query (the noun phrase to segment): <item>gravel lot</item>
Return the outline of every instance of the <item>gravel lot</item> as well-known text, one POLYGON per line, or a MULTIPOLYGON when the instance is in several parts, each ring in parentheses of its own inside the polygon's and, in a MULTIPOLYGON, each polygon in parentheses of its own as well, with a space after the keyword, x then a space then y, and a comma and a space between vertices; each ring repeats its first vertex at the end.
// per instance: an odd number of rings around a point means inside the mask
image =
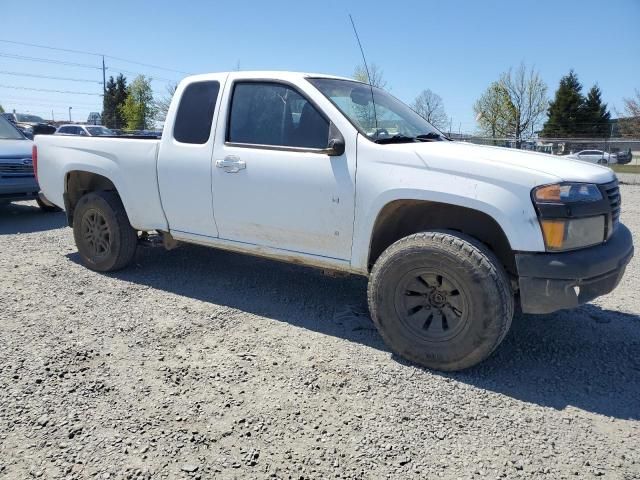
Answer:
MULTIPOLYGON (((314 270, 192 246, 168 252, 158 249, 139 251, 136 266, 116 274, 96 274, 79 265, 71 230, 65 227, 63 214, 42 214, 32 202, 0 207, 0 477, 9 478, 402 478, 640 478, 640 257, 634 258, 620 287, 612 294, 576 310, 545 316, 518 317, 498 353, 481 365, 464 373, 442 374, 420 369, 392 355, 382 343, 366 312, 366 283, 358 277, 331 279, 314 270)), ((640 185, 623 185, 623 221, 635 232, 636 244, 640 246, 640 185)))

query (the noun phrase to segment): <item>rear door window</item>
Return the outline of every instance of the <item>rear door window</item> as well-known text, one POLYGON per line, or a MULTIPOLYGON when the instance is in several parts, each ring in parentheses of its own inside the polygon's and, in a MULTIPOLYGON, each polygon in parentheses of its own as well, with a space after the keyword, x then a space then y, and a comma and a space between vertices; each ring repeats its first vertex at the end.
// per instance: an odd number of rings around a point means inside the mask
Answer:
POLYGON ((204 81, 190 84, 184 89, 176 117, 173 134, 176 141, 183 143, 198 144, 205 144, 209 140, 215 107, 219 91, 220 85, 218 81, 204 81))

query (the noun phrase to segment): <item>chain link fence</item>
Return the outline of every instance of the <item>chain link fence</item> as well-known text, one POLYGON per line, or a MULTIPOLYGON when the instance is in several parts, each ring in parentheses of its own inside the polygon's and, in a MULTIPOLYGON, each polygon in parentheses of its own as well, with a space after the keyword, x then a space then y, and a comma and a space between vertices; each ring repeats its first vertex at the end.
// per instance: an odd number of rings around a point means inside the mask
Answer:
POLYGON ((452 134, 451 137, 455 140, 471 143, 529 150, 561 156, 571 155, 578 156, 583 156, 586 161, 591 161, 598 156, 603 159, 600 163, 637 166, 640 175, 640 138, 628 138, 624 137, 616 138, 556 138, 552 139, 542 138, 523 140, 519 144, 512 138, 498 138, 459 134, 452 134))

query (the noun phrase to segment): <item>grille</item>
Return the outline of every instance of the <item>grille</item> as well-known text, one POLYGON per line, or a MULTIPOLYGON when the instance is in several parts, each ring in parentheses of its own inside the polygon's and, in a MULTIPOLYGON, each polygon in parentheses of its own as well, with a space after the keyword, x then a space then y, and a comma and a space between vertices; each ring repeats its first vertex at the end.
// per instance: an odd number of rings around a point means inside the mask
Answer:
POLYGON ((33 175, 33 165, 26 165, 19 163, 0 163, 0 175, 20 175, 22 176, 33 175))
POLYGON ((603 185, 604 190, 608 198, 611 208, 612 231, 618 226, 620 214, 621 206, 621 197, 617 179, 616 181, 603 185))

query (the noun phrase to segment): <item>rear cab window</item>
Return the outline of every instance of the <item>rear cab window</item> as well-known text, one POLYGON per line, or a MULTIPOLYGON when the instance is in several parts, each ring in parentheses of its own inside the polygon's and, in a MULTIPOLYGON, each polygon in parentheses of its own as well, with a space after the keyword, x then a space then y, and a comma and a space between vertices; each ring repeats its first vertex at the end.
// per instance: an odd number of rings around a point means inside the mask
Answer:
POLYGON ((189 84, 185 89, 182 95, 176 116, 173 132, 174 139, 178 142, 192 144, 206 144, 210 138, 214 112, 219 92, 220 86, 219 81, 203 81, 189 84))

